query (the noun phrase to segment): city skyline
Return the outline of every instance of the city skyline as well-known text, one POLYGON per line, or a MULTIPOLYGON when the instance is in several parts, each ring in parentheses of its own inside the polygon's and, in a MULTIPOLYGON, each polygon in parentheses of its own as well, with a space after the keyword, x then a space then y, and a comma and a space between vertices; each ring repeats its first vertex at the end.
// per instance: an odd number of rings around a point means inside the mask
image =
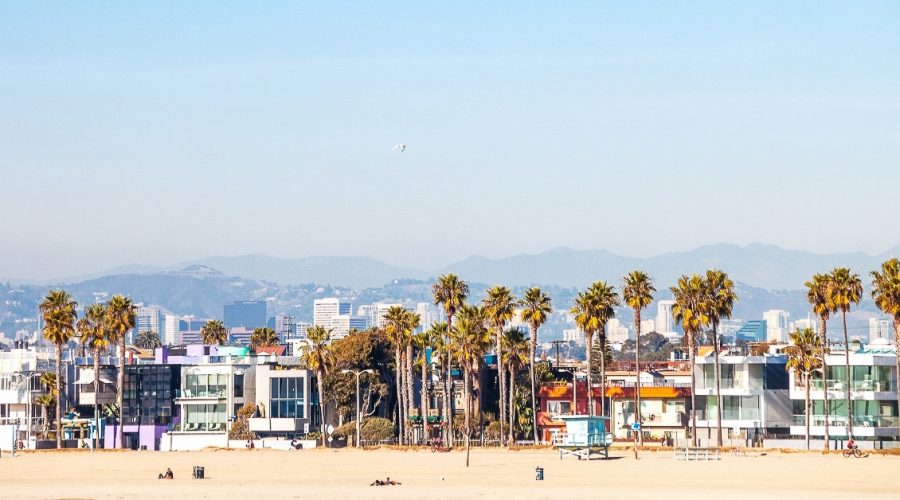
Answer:
POLYGON ((80 274, 136 262, 162 265, 207 255, 363 255, 415 268, 431 268, 478 254, 490 257, 539 252, 555 247, 600 248, 624 255, 646 256, 720 242, 746 244, 757 241, 806 250, 883 252, 898 242, 879 222, 900 216, 889 191, 900 179, 895 167, 900 119, 899 6, 879 1, 864 9, 835 2, 800 5, 771 3, 524 6, 517 4, 448 6, 377 4, 272 4, 223 8, 4 4, 0 9, 0 45, 11 48, 0 57, 0 144, 6 214, 0 226, 8 244, 0 249, 0 274, 14 278, 80 274), (398 142, 409 146, 404 152, 390 150, 398 142), (842 208, 822 210, 838 199, 842 208), (699 229, 684 231, 684 220, 699 229))

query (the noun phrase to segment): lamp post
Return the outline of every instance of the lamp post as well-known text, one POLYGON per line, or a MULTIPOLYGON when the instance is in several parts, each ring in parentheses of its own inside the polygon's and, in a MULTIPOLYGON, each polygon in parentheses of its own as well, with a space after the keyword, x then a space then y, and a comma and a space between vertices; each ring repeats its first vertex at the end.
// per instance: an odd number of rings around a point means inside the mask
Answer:
POLYGON ((360 420, 360 376, 364 373, 374 373, 374 370, 370 369, 359 370, 343 369, 342 368, 341 373, 353 373, 356 377, 356 434, 355 447, 359 448, 360 444, 361 423, 360 420))

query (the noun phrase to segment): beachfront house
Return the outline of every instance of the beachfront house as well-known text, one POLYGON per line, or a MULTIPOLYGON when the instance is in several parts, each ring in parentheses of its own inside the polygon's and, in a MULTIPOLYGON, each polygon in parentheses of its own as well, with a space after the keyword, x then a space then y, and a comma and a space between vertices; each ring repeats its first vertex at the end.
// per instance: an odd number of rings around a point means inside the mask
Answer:
MULTIPOLYGON (((641 421, 641 430, 644 440, 661 441, 671 439, 675 442, 683 442, 686 437, 687 413, 690 406, 690 371, 674 369, 654 369, 640 371, 641 421)), ((636 419, 635 404, 636 377, 633 371, 614 371, 609 374, 606 393, 608 403, 611 407, 610 416, 610 430, 616 439, 631 440, 634 436, 632 426, 636 419)))
MULTIPOLYGON (((882 447, 884 441, 898 441, 898 411, 896 395, 895 349, 883 339, 866 345, 851 342, 849 355, 851 380, 850 387, 852 409, 853 437, 859 441, 872 441, 876 447, 882 447)), ((843 346, 832 346, 826 358, 827 369, 824 386, 820 375, 813 379, 810 394, 812 405, 810 433, 817 448, 822 447, 825 430, 823 387, 827 387, 829 400, 829 436, 839 442, 832 443, 832 448, 839 447, 847 437, 847 423, 845 350, 843 346)), ((793 419, 790 429, 791 436, 795 437, 805 437, 805 389, 799 376, 790 372, 790 395, 793 412, 793 419)))
POLYGON ((44 348, 28 347, 20 343, 12 349, 0 352, 0 450, 10 450, 14 443, 21 441, 24 446, 34 450, 38 438, 45 426, 41 407, 35 403, 37 397, 46 394, 46 388, 41 386, 39 379, 41 373, 54 370, 55 354, 52 348, 44 348))
POLYGON ((270 437, 292 438, 319 428, 320 424, 317 401, 312 400, 316 390, 316 381, 314 372, 300 367, 300 358, 292 357, 279 357, 276 362, 258 364, 255 368, 255 399, 256 411, 253 417, 249 419, 249 429, 261 438, 270 437))
MULTIPOLYGON (((724 444, 730 443, 748 445, 759 444, 764 437, 785 437, 789 435, 793 416, 789 387, 788 373, 785 368, 788 356, 779 352, 777 345, 762 351, 758 350, 752 351, 733 348, 725 350, 719 355, 722 404, 722 423, 724 444)), ((714 357, 710 346, 705 346, 698 349, 695 372, 697 415, 697 433, 701 443, 714 445, 717 422, 714 357)))

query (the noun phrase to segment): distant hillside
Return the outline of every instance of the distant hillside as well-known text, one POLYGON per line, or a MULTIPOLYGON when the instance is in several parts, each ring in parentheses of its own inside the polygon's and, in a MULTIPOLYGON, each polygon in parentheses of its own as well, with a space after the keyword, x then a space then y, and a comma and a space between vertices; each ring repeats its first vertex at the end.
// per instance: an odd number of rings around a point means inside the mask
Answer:
POLYGON ((307 283, 330 284, 357 288, 380 287, 396 279, 412 278, 417 279, 426 278, 430 273, 390 265, 368 257, 312 257, 291 259, 257 255, 246 255, 233 257, 212 257, 194 260, 179 265, 178 268, 200 264, 209 266, 219 270, 228 275, 245 276, 286 285, 294 285, 307 283))

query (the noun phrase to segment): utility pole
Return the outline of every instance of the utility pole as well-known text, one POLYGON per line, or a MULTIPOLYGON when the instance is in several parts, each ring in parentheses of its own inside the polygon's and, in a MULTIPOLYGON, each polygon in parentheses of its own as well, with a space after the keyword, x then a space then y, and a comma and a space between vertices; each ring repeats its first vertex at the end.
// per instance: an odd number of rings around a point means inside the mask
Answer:
POLYGON ((364 373, 374 373, 374 370, 370 369, 360 370, 342 369, 341 373, 353 373, 356 377, 356 434, 355 447, 360 448, 361 421, 360 414, 360 376, 364 373))
POLYGON ((560 365, 559 350, 559 348, 560 344, 567 343, 566 341, 562 340, 555 340, 550 342, 550 343, 554 345, 556 350, 556 368, 558 369, 560 365))

